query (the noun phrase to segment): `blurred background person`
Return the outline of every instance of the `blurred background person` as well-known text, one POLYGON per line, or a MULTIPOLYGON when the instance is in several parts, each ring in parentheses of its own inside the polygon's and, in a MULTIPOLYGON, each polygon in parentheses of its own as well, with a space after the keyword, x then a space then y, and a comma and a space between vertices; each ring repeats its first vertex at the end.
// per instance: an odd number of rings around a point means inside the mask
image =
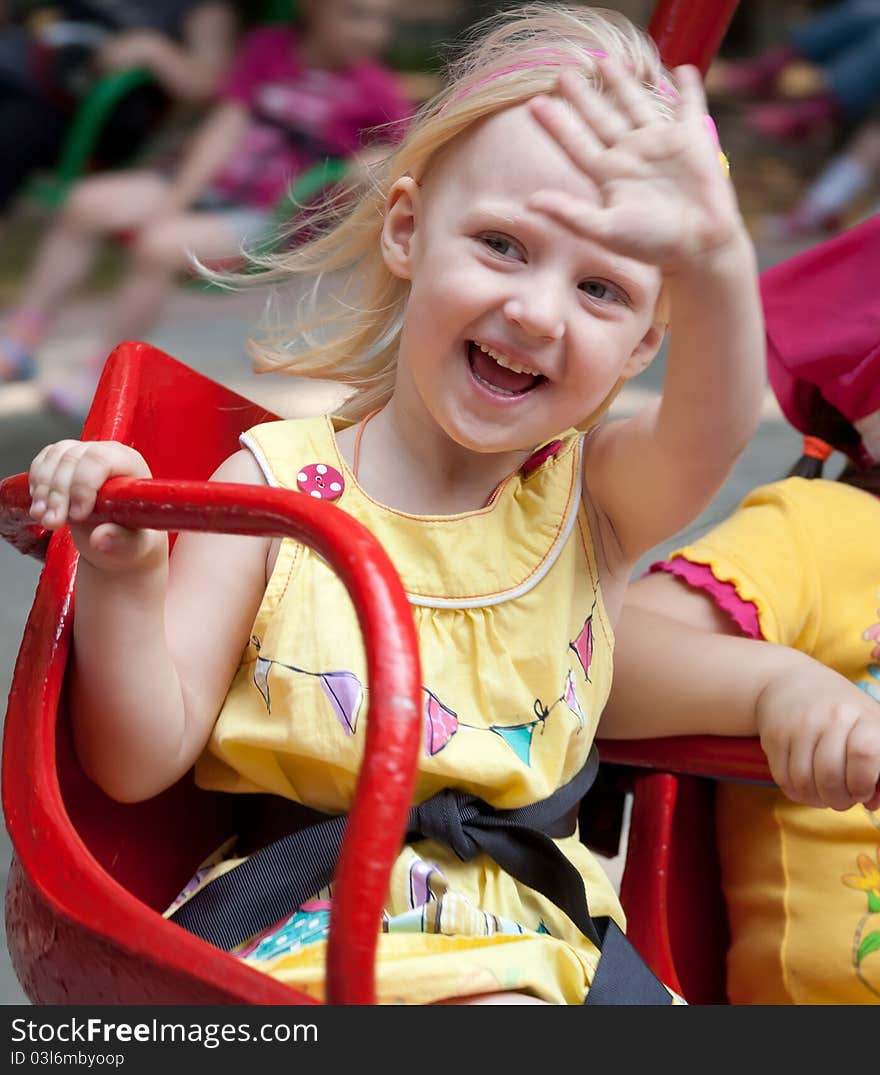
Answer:
POLYGON ((820 129, 837 121, 856 123, 862 120, 880 100, 880 0, 838 0, 790 28, 786 43, 760 51, 756 56, 717 65, 710 83, 714 91, 749 97, 772 98, 777 96, 792 68, 806 63, 812 66, 812 79, 805 84, 813 90, 791 100, 768 100, 749 109, 744 120, 756 132, 771 138, 796 140, 810 137, 820 129))
POLYGON ((213 97, 231 58, 238 31, 235 5, 229 0, 61 0, 55 3, 37 0, 6 0, 7 19, 0 29, 0 216, 4 216, 32 173, 55 164, 80 101, 104 74, 136 68, 145 70, 151 78, 125 95, 110 115, 95 153, 106 166, 127 161, 172 103, 204 104, 213 97))
POLYGON ((877 212, 877 205, 869 200, 876 195, 880 167, 880 117, 874 116, 863 124, 840 152, 833 155, 808 185, 796 203, 787 213, 770 217, 767 222, 768 233, 774 238, 819 238, 826 236, 877 212))
POLYGON ((395 74, 379 60, 391 37, 394 0, 301 0, 292 23, 254 28, 241 43, 216 105, 189 140, 175 167, 100 174, 82 180, 74 186, 60 215, 40 247, 17 302, 0 329, 0 381, 26 380, 36 376, 35 352, 50 330, 50 319, 86 276, 101 240, 122 234, 128 244, 128 266, 100 329, 100 339, 91 358, 69 378, 49 387, 46 400, 54 409, 79 420, 84 416, 107 353, 122 340, 141 337, 158 313, 179 276, 192 268, 192 256, 205 262, 240 257, 243 245, 258 241, 272 223, 274 209, 298 175, 315 162, 330 157, 351 158, 368 151, 376 155, 375 139, 393 141, 412 110, 395 74))

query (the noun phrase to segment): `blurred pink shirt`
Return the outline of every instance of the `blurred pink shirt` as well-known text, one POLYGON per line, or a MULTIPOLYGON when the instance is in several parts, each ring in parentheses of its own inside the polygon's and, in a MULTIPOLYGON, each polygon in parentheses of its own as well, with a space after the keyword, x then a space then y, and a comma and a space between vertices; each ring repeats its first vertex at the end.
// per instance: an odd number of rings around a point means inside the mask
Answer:
POLYGON ((307 68, 298 61, 300 34, 286 26, 260 28, 246 36, 220 94, 221 101, 239 101, 250 109, 251 121, 240 143, 211 184, 214 191, 239 204, 267 208, 275 204, 296 177, 310 165, 329 156, 346 157, 369 143, 395 143, 403 134, 404 122, 413 112, 412 104, 404 98, 394 73, 379 62, 365 62, 346 70, 332 71, 307 68))

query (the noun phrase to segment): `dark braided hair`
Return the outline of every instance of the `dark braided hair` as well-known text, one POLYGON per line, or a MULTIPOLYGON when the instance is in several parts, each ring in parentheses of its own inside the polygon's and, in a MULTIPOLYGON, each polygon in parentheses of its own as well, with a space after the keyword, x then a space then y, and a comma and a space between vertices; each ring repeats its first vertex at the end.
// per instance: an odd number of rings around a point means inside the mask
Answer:
MULTIPOLYGON (((847 419, 814 388, 810 404, 810 436, 842 450, 857 448, 861 439, 858 432, 847 419)), ((880 497, 880 462, 865 468, 860 468, 849 462, 835 479, 880 497)), ((790 470, 787 476, 797 476, 809 479, 822 477, 825 460, 804 453, 790 470)))

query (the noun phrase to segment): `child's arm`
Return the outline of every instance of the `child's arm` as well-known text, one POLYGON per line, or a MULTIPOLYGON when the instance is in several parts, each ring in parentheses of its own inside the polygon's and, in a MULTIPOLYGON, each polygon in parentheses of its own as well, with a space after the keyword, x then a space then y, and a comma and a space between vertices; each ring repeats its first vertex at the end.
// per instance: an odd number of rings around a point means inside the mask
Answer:
MULTIPOLYGON (((204 748, 246 643, 265 586, 269 539, 203 534, 180 534, 169 566, 167 535, 156 531, 134 531, 105 523, 93 529, 76 524, 92 510, 98 488, 111 476, 150 477, 146 463, 136 451, 116 443, 64 441, 43 450, 31 466, 32 518, 54 530, 69 520, 80 555, 77 572, 71 693, 72 721, 77 752, 84 769, 108 794, 122 801, 136 801, 153 796, 182 777, 204 748)), ((214 476, 219 480, 265 484, 250 453, 240 452, 223 463, 214 476)))
POLYGON ((247 126, 248 113, 245 105, 233 100, 216 106, 193 134, 171 183, 161 212, 172 215, 186 208, 196 200, 213 177, 235 150, 247 126))
POLYGON ((657 575, 632 585, 616 628, 615 673, 611 696, 602 716, 598 734, 612 739, 700 734, 759 736, 773 777, 788 798, 810 805, 846 809, 861 801, 876 810, 880 800, 880 705, 846 678, 802 652, 760 640, 736 637, 736 628, 706 595, 695 592, 670 576, 657 575))
POLYGON ((706 126, 705 103, 697 72, 692 68, 678 69, 680 93, 675 122, 658 122, 642 88, 628 73, 604 64, 603 70, 620 103, 617 111, 571 72, 560 77, 560 91, 571 106, 568 110, 540 98, 531 104, 537 118, 573 160, 599 187, 601 205, 588 204, 551 190, 534 195, 532 204, 584 236, 613 251, 660 267, 670 307, 671 333, 663 398, 630 420, 603 424, 591 440, 587 468, 590 497, 611 523, 622 563, 631 564, 646 550, 685 525, 710 501, 758 425, 764 380, 764 334, 754 251, 737 206, 733 187, 721 168, 718 150, 706 126))
POLYGON ((231 57, 237 30, 235 13, 232 5, 220 1, 199 5, 184 22, 183 40, 179 43, 169 35, 144 29, 126 31, 114 36, 101 50, 97 58, 99 66, 106 72, 145 66, 170 96, 182 101, 203 102, 213 95, 231 57))

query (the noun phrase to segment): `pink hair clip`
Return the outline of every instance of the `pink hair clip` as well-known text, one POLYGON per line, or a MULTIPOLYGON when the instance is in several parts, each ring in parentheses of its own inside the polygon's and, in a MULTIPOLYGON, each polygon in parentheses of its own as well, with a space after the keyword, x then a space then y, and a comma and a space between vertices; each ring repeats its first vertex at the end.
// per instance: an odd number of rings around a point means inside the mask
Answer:
MULTIPOLYGON (((531 58, 505 67, 466 87, 447 102, 445 107, 465 98, 478 89, 504 76, 518 71, 547 66, 579 66, 578 61, 568 53, 557 49, 534 49, 530 54, 531 58)), ((607 58, 608 54, 604 50, 592 49, 585 49, 586 53, 598 58, 607 58)))

